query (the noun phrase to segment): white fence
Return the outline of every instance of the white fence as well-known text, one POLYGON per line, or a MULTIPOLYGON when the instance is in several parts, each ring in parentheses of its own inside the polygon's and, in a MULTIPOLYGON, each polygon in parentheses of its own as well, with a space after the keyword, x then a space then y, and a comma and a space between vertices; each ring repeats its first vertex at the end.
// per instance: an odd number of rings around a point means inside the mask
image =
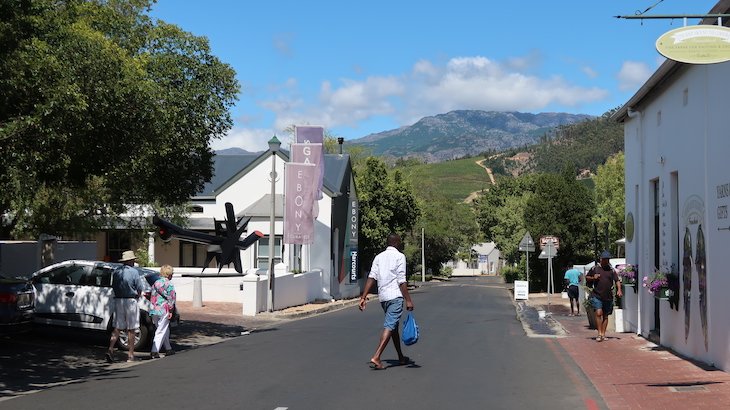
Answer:
MULTIPOLYGON (((178 300, 183 301, 195 301, 195 281, 200 281, 200 297, 203 302, 226 302, 243 303, 242 315, 252 316, 267 310, 268 290, 268 275, 266 270, 251 270, 245 275, 240 275, 232 269, 223 269, 220 275, 200 275, 200 268, 175 268, 173 280, 178 300)), ((320 299, 331 299, 323 285, 323 276, 320 270, 296 274, 275 268, 274 310, 280 310, 288 307, 302 305, 320 299)))

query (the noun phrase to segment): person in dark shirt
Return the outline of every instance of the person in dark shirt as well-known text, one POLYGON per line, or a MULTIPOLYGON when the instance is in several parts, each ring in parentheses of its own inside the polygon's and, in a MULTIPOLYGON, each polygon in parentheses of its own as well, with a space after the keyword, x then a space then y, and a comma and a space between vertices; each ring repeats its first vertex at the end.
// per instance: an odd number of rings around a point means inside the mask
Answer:
POLYGON ((605 334, 608 323, 608 316, 613 312, 613 286, 616 285, 616 292, 619 297, 622 297, 621 283, 618 275, 609 262, 611 256, 608 251, 604 251, 601 255, 599 264, 593 267, 586 275, 586 281, 593 284, 593 290, 590 296, 590 302, 595 310, 598 335, 596 339, 599 343, 605 340, 605 334))

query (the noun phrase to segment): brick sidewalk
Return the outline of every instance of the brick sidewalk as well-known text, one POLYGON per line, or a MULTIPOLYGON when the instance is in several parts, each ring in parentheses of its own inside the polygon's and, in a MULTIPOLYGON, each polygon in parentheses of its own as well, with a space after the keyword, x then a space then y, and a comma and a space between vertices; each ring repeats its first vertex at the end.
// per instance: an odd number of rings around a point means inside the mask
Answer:
MULTIPOLYGON (((686 359, 633 333, 623 333, 607 332, 608 339, 600 343, 595 341, 596 331, 588 329, 588 321, 585 313, 575 317, 569 317, 569 304, 558 295, 551 309, 553 316, 569 334, 556 340, 578 365, 599 392, 609 409, 711 409, 730 408, 730 374, 703 364, 686 359)), ((538 306, 547 301, 544 297, 530 295, 531 305, 538 306)))

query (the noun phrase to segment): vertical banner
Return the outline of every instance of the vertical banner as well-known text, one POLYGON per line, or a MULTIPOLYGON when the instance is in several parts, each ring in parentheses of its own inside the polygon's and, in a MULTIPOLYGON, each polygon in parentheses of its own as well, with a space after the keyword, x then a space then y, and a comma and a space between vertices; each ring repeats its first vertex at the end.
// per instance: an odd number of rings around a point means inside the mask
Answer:
POLYGON ((347 230, 348 236, 346 239, 347 254, 349 258, 348 274, 350 283, 356 283, 358 280, 358 253, 359 217, 358 213, 359 213, 357 197, 354 194, 349 198, 348 221, 348 226, 347 230))
MULTIPOLYGON (((324 145, 324 128, 320 126, 295 126, 295 142, 299 144, 320 144, 324 145)), ((318 180, 317 189, 317 199, 322 199, 322 193, 324 169, 324 149, 322 148, 319 152, 319 157, 314 159, 314 164, 317 165, 319 174, 317 176, 318 180)))
MULTIPOLYGON (((315 174, 323 175, 323 163, 320 161, 323 156, 323 144, 319 143, 293 143, 291 146, 290 162, 297 163, 312 164, 316 166, 315 174)), ((312 188, 314 189, 315 197, 317 200, 322 198, 321 187, 313 183, 312 188)), ((313 212, 313 217, 317 218, 319 214, 318 202, 315 201, 313 212)))
POLYGON ((286 163, 285 172, 285 196, 284 227, 284 244, 312 244, 314 239, 314 225, 313 208, 316 192, 316 167, 311 164, 293 163, 286 163))

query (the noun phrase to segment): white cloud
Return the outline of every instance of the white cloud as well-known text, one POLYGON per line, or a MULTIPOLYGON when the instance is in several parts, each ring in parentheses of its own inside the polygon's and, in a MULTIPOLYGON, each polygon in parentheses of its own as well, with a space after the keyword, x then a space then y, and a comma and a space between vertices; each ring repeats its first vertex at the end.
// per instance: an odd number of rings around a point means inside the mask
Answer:
POLYGON ((619 89, 622 91, 627 91, 634 90, 641 86, 652 74, 652 70, 646 63, 631 61, 625 61, 622 65, 617 77, 619 84, 619 89))
MULTIPOLYGON (((274 115, 273 129, 282 130, 293 124, 321 125, 327 128, 347 126, 356 128, 360 122, 391 116, 401 125, 410 124, 425 116, 438 114, 457 109, 471 109, 505 111, 538 111, 550 106, 576 107, 604 99, 609 95, 606 89, 579 86, 560 76, 544 76, 526 73, 535 71, 543 56, 537 51, 526 56, 511 58, 502 62, 479 56, 453 58, 444 63, 422 60, 417 61, 407 73, 384 76, 370 76, 363 79, 342 79, 335 81, 322 81, 317 98, 302 95, 298 82, 291 78, 279 85, 269 87, 268 100, 256 103, 274 115)), ((260 131, 233 130, 230 135, 242 143, 252 144, 256 141, 255 150, 263 149, 273 132, 266 130, 258 137, 260 131)), ((594 71, 584 68, 587 75, 591 76, 594 71)))
POLYGON ((599 74, 591 67, 587 66, 583 66, 582 68, 581 66, 581 71, 588 77, 592 79, 597 78, 599 74))
POLYGON ((212 150, 221 150, 227 148, 236 147, 244 149, 248 151, 255 152, 268 149, 267 143, 275 133, 273 130, 267 129, 237 128, 233 127, 224 138, 212 141, 211 146, 212 150))

